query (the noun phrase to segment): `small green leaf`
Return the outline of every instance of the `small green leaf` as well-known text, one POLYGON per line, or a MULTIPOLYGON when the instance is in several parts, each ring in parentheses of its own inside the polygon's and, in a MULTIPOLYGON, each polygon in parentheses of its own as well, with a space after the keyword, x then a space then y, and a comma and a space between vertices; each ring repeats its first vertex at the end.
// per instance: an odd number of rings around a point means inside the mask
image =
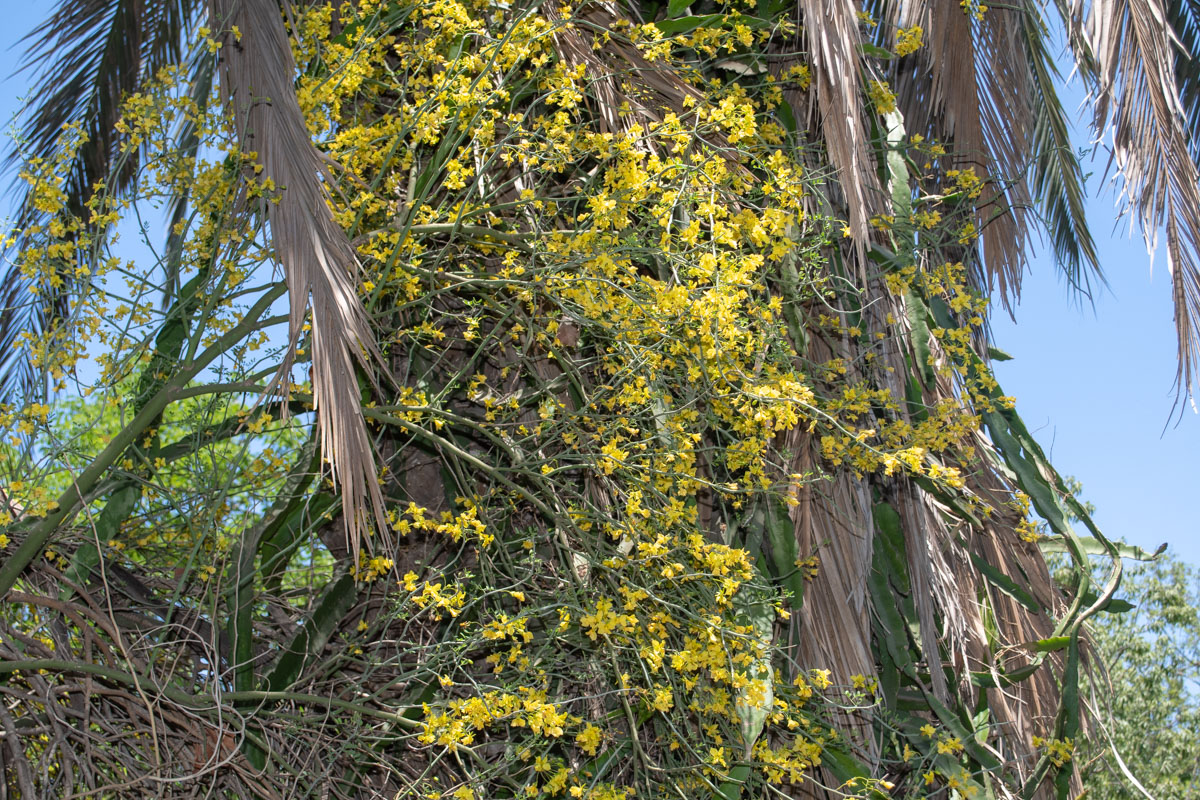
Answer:
POLYGON ((1109 613, 1125 613, 1134 610, 1137 606, 1123 599, 1117 598, 1113 598, 1104 606, 1099 610, 1109 613))
POLYGON ((798 128, 794 113, 790 103, 782 102, 776 110, 778 116, 788 134, 793 135, 796 133, 798 128))
POLYGON ((889 50, 867 43, 859 43, 859 49, 862 54, 868 57, 882 59, 891 59, 896 56, 889 50))
POLYGON ((994 346, 988 346, 988 354, 991 360, 1003 362, 1012 360, 1013 356, 1006 352, 994 346))
POLYGON ((727 778, 718 788, 717 796, 723 800, 738 800, 741 795, 750 771, 749 764, 739 764, 729 771, 727 778))
POLYGON ((700 28, 731 28, 737 24, 741 24, 754 29, 763 28, 769 25, 768 21, 757 17, 735 14, 706 14, 708 15, 689 16, 676 19, 661 20, 654 23, 655 27, 666 36, 670 36, 691 31, 700 28))
POLYGON ((932 335, 930 331, 929 319, 930 313, 928 308, 916 291, 910 288, 906 294, 906 312, 911 330, 912 354, 915 362, 914 371, 922 377, 926 386, 932 386, 935 381, 933 366, 930 362, 931 351, 930 342, 932 335))
POLYGON ((1020 603, 1027 609, 1036 614, 1042 610, 1031 594, 1025 589, 995 567, 974 553, 970 553, 970 557, 975 566, 986 577, 988 581, 1020 603))
POLYGON ((726 15, 720 14, 710 14, 706 15, 690 16, 675 19, 661 20, 654 23, 656 28, 664 35, 671 36, 692 31, 698 28, 722 28, 726 19, 726 15))
MULTIPOLYGON (((1112 542, 1120 558, 1141 561, 1153 561, 1167 549, 1167 543, 1161 544, 1152 552, 1139 547, 1121 542, 1112 542)), ((1084 553, 1088 555, 1109 555, 1109 551, 1106 545, 1093 537, 1079 536, 1078 540, 1084 553)), ((1052 538, 1039 541, 1039 547, 1043 553, 1066 553, 1071 551, 1064 539, 1052 538)))
MULTIPOLYGON (((88 581, 92 572, 100 563, 100 553, 94 542, 85 542, 77 548, 71 559, 70 565, 63 576, 70 582, 78 586, 84 586, 88 581)), ((59 596, 60 600, 66 601, 70 600, 73 594, 72 590, 64 586, 60 591, 59 596)))
POLYGON ((692 5, 695 0, 669 0, 668 9, 668 17, 672 19, 679 17, 692 5))
POLYGON ((1057 636, 1039 640, 1031 644, 1032 648, 1038 652, 1055 652, 1067 648, 1071 641, 1072 637, 1068 636, 1057 636))
MULTIPOLYGON (((95 522, 94 539, 81 545, 76 551, 65 576, 76 585, 84 586, 90 578, 92 570, 100 564, 101 556, 96 541, 102 545, 117 538, 122 524, 134 511, 141 499, 142 491, 140 484, 131 482, 121 486, 113 492, 95 522)), ((72 597, 74 591, 64 586, 60 591, 60 599, 65 601, 72 597)))
POLYGON ((770 564, 773 578, 789 590, 791 597, 790 603, 793 609, 799 610, 802 604, 805 590, 805 581, 796 564, 798 557, 795 528, 782 502, 776 499, 769 499, 767 503, 765 524, 768 544, 770 548, 770 564))

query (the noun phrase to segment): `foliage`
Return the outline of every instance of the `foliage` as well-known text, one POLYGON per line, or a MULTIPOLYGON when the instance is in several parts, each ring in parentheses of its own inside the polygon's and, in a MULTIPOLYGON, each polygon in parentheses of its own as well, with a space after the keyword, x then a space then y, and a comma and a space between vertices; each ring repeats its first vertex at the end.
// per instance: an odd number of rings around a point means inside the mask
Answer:
POLYGON ((1132 567, 1124 578, 1122 595, 1128 604, 1096 617, 1088 630, 1097 652, 1098 671, 1089 680, 1092 701, 1096 706, 1096 730, 1082 742, 1078 755, 1088 796, 1104 800, 1143 797, 1121 769, 1113 751, 1119 754, 1133 777, 1156 799, 1193 796, 1200 781, 1200 762, 1194 745, 1200 735, 1200 575, 1195 567, 1165 555, 1156 562, 1132 567))
MULTIPOLYGON (((72 277, 81 283, 70 320, 23 336, 35 365, 62 394, 73 384, 88 401, 48 401, 34 391, 4 411, 6 520, 0 665, 7 785, 25 796, 110 795, 533 797, 848 796, 1066 797, 1077 787, 1071 748, 1079 733, 1080 626, 1116 591, 1121 559, 1051 467, 987 369, 977 241, 1004 187, 946 143, 907 132, 882 64, 893 54, 864 40, 855 116, 871 133, 868 170, 889 193, 861 236, 854 230, 867 209, 842 202, 834 150, 798 112, 827 84, 789 8, 771 3, 614 7, 403 1, 311 6, 287 18, 297 97, 310 137, 332 164, 319 193, 356 255, 355 288, 387 373, 379 382, 348 357, 335 388, 355 398, 377 459, 386 525, 360 519, 325 467, 312 422, 322 411, 307 370, 330 330, 317 297, 293 353, 275 304, 290 287, 292 317, 321 286, 295 283, 278 209, 297 186, 278 185, 256 146, 269 136, 270 109, 250 87, 217 86, 225 98, 256 97, 257 118, 220 107, 204 77, 169 67, 124 101, 123 154, 141 153, 134 188, 97 187, 83 217, 68 204, 62 176, 83 136, 68 128, 54 162, 32 158, 22 176, 41 215, 18 232, 20 271, 37 297, 72 277), (126 213, 181 196, 191 198, 157 269, 121 263, 108 232, 126 213), (1051 583, 1039 544, 1085 566, 1090 551, 1109 555, 1114 567, 1094 588, 1086 568, 1069 596, 1051 583), (268 274, 272 257, 285 262, 289 287, 268 274), (99 377, 76 383, 93 352, 99 377)), ((198 31, 193 58, 238 48, 245 32, 221 19, 198 31)), ((924 47, 920 29, 893 33, 908 59, 924 47)), ((984 6, 969 6, 964 25, 984 21, 984 6)))

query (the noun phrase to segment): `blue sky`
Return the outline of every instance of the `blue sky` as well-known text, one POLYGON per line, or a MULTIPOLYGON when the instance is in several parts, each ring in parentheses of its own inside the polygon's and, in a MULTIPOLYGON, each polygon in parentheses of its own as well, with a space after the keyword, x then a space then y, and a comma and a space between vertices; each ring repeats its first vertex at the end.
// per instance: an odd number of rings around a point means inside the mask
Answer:
MULTIPOLYGON (((1118 221, 1114 186, 1101 180, 1108 161, 1108 151, 1101 147, 1093 160, 1085 162, 1085 172, 1091 170, 1087 213, 1109 286, 1093 293, 1095 305, 1074 296, 1061 278, 1046 246, 1031 260, 1014 321, 997 308, 992 319, 995 344, 1015 358, 994 366, 1004 391, 1017 397, 1017 410, 1051 456, 1058 471, 1082 481, 1083 497, 1097 506, 1096 521, 1105 533, 1148 548, 1166 542, 1172 551, 1193 563, 1200 564, 1200 539, 1191 500, 1200 493, 1195 470, 1200 453, 1200 418, 1188 404, 1181 415, 1176 413, 1174 386, 1177 361, 1170 278, 1161 248, 1152 262, 1137 228, 1130 237, 1128 216, 1118 221)), ((1084 99, 1078 85, 1071 85, 1062 98, 1072 111, 1084 99)), ((1076 127, 1076 147, 1089 147, 1086 125, 1076 127)))
MULTIPOLYGON (((1114 191, 1098 191, 1107 155, 1101 152, 1089 168, 1094 169, 1088 213, 1110 287, 1097 293, 1094 306, 1072 300, 1044 246, 1032 260, 1014 323, 998 308, 992 319, 996 344, 1015 358, 995 367, 1004 391, 1017 397, 1019 412, 1050 454, 1057 469, 1082 481, 1085 497, 1097 506, 1096 520, 1106 533, 1149 548, 1165 542, 1184 559, 1200 565, 1200 540, 1191 501, 1200 491, 1195 473, 1200 456, 1200 417, 1189 407, 1174 425, 1175 343, 1169 282, 1164 257, 1160 253, 1153 273, 1140 233, 1129 239, 1125 223, 1115 232, 1114 191)), ((49 4, 9 3, 5 9, 5 29, 0 38, 0 119, 9 120, 27 90, 27 74, 9 78, 19 61, 20 39, 48 14, 49 4)), ((1063 96, 1072 109, 1082 99, 1077 89, 1063 96)), ((1079 138, 1076 145, 1088 146, 1086 135, 1079 138)))
MULTIPOLYGON (((995 365, 996 374, 1006 392, 1017 396, 1019 413, 1052 457, 1057 470, 1082 481, 1084 497, 1098 507, 1095 518, 1106 534, 1148 547, 1166 541, 1174 552, 1194 563, 1200 563, 1200 547, 1191 500, 1198 492, 1196 469, 1200 448, 1200 419, 1189 406, 1175 425, 1173 383, 1176 369, 1175 342, 1169 282, 1162 256, 1156 259, 1154 277, 1142 240, 1102 235, 1099 242, 1111 288, 1096 299, 1095 310, 1073 306, 1049 259, 1035 259, 1016 312, 1017 325, 997 314, 993 321, 996 344, 1014 356, 1013 361, 995 365)), ((1112 217, 1111 202, 1092 202, 1112 217)))

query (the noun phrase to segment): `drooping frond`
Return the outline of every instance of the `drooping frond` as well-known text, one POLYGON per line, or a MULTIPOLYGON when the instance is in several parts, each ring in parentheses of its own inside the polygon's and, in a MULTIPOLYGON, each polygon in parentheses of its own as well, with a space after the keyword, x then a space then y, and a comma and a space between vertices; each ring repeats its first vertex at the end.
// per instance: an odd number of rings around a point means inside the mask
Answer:
POLYGON ((892 62, 900 107, 908 131, 941 142, 949 151, 944 169, 972 169, 987 180, 978 199, 976 225, 980 233, 982 262, 976 266, 975 280, 982 286, 999 290, 1001 300, 1007 304, 1018 294, 1033 225, 1039 218, 1048 232, 1057 261, 1072 285, 1087 293, 1091 271, 1099 272, 1095 249, 1084 216, 1082 171, 1070 144, 1065 114, 1054 87, 1056 72, 1045 46, 1045 28, 1038 3, 1028 2, 992 7, 978 14, 960 4, 909 0, 868 4, 881 17, 875 40, 890 48, 897 28, 920 27, 924 46, 892 62))
POLYGON ((313 144, 293 88, 295 66, 282 14, 274 0, 211 0, 213 28, 221 36, 221 91, 225 104, 232 110, 242 151, 256 153, 264 177, 280 191, 268 207, 267 214, 276 258, 284 270, 290 298, 289 351, 276 381, 286 382, 310 304, 313 397, 321 433, 322 456, 331 466, 340 485, 348 539, 356 561, 370 508, 380 529, 385 527, 382 495, 377 481, 374 453, 364 425, 356 363, 369 370, 380 359, 368 319, 356 295, 351 275, 357 266, 354 251, 343 229, 333 219, 323 178, 329 166, 313 144))
POLYGON ((800 0, 799 6, 803 16, 806 41, 813 70, 813 78, 821 119, 821 128, 831 164, 837 171, 841 189, 845 196, 850 228, 857 242, 866 242, 867 223, 875 204, 875 195, 867 189, 872 182, 873 169, 863 122, 859 82, 859 45, 861 40, 855 3, 845 0, 826 2, 819 0, 800 0))
POLYGON ((898 70, 897 89, 900 106, 905 115, 906 128, 912 133, 934 134, 953 139, 957 151, 982 153, 983 143, 981 127, 978 116, 978 89, 974 65, 975 56, 970 21, 956 8, 947 8, 948 4, 915 0, 902 5, 897 23, 904 27, 918 25, 924 30, 924 47, 909 56, 916 64, 898 70))
MULTIPOLYGON (((914 63, 898 67, 896 79, 899 105, 908 131, 945 143, 953 169, 973 169, 982 176, 993 170, 1001 174, 989 176, 1001 180, 1010 179, 1015 154, 1024 151, 1021 141, 1006 141, 996 127, 1003 124, 1003 107, 1013 104, 1003 76, 981 81, 976 71, 979 48, 971 20, 957 4, 917 1, 901 4, 897 18, 899 26, 920 26, 924 32, 925 46, 906 58, 914 63), (995 146, 1000 152, 988 152, 995 146)), ((982 201, 978 226, 983 232, 985 270, 976 276, 981 284, 1006 290, 1019 288, 1021 250, 1017 239, 1023 238, 1023 225, 1006 213, 1003 188, 992 183, 982 201)), ((1011 67, 1005 65, 1001 72, 1011 76, 1011 67)), ((1004 44, 1004 39, 994 36, 996 45, 1004 44)))
POLYGON ((988 174, 993 182, 984 187, 979 206, 979 222, 988 287, 997 287, 1004 303, 1019 294, 1030 229, 1031 194, 1026 174, 1032 150, 1030 134, 1036 116, 1032 93, 1030 67, 1022 33, 1031 0, 1022 3, 992 6, 976 23, 975 45, 981 130, 985 144, 985 163, 976 167, 981 175, 988 174))
MULTIPOLYGON (((105 181, 109 192, 122 193, 137 174, 137 152, 120 153, 125 136, 118 126, 123 98, 163 67, 179 62, 187 33, 200 5, 194 0, 168 0, 147 3, 140 0, 63 0, 53 14, 24 39, 28 46, 22 69, 39 76, 18 120, 19 144, 7 152, 7 167, 20 167, 29 159, 53 160, 62 146, 63 126, 76 124, 84 140, 60 177, 68 213, 87 221, 86 203, 98 182, 105 181)), ((22 331, 47 331, 68 314, 74 275, 62 275, 62 285, 50 296, 31 297, 20 274, 10 266, 0 277, 6 301, 0 309, 0 341, 11 344, 22 331)), ((35 378, 24 349, 5 346, 0 354, 0 397, 10 397, 19 387, 31 387, 35 378)), ((28 189, 18 202, 17 225, 21 229, 40 220, 46 215, 35 207, 28 189)))
MULTIPOLYGON (((1177 389, 1184 394, 1191 392, 1200 357, 1200 173, 1190 152, 1193 145, 1187 114, 1176 80, 1176 52, 1183 46, 1174 33, 1165 5, 1159 0, 1097 0, 1089 7, 1082 38, 1071 40, 1094 93, 1094 130, 1102 132, 1113 126, 1112 158, 1123 181, 1122 196, 1125 213, 1135 213, 1151 250, 1155 248, 1159 228, 1165 228, 1168 266, 1171 276, 1178 347, 1177 389)), ((1082 0, 1076 0, 1070 11, 1071 25, 1077 28, 1084 11, 1082 0)))
POLYGON ((1166 10, 1169 24, 1181 46, 1173 49, 1175 78, 1187 118, 1188 129, 1190 134, 1189 145, 1193 160, 1200 160, 1200 3, 1195 0, 1168 0, 1166 10))
POLYGON ((1045 23, 1038 8, 1028 3, 1023 19, 1023 37, 1028 56, 1035 117, 1032 133, 1033 161, 1033 190, 1057 263, 1072 287, 1086 295, 1090 295, 1092 274, 1104 281, 1098 254, 1086 222, 1083 173, 1071 143, 1069 126, 1054 83, 1061 76, 1047 48, 1045 23))

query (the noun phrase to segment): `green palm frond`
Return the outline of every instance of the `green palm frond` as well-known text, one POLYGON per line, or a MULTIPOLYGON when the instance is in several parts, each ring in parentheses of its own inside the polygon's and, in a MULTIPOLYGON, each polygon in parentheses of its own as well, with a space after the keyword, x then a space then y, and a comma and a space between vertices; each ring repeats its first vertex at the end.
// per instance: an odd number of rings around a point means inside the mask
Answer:
MULTIPOLYGON (((118 127, 122 100, 163 67, 180 62, 185 39, 196 19, 199 4, 193 0, 169 0, 147 3, 140 0, 63 0, 49 17, 23 40, 27 47, 21 70, 37 75, 30 98, 18 117, 19 146, 10 146, 5 162, 10 169, 23 165, 30 158, 52 161, 62 144, 60 138, 64 125, 75 124, 86 139, 74 156, 62 184, 69 213, 80 219, 88 219, 86 206, 97 182, 106 181, 109 191, 124 192, 137 173, 137 152, 122 154, 123 135, 118 127)), ((34 386, 37 380, 24 351, 11 346, 22 331, 47 331, 69 315, 74 276, 63 276, 63 284, 54 294, 36 299, 29 294, 19 273, 10 266, 0 276, 5 302, 0 311, 0 398, 34 386)), ((27 192, 19 198, 16 223, 19 230, 42 220, 27 192)))
POLYGON ((1028 148, 1023 123, 1031 114, 1024 92, 1023 64, 1011 60, 1020 54, 1004 31, 1003 21, 1012 22, 1012 9, 1001 9, 1006 20, 981 23, 977 33, 970 18, 958 5, 914 0, 899 5, 896 23, 903 26, 919 25, 925 32, 925 46, 895 67, 898 101, 908 132, 946 144, 948 160, 940 169, 971 169, 994 178, 980 200, 976 224, 982 235, 983 263, 975 269, 974 278, 981 287, 998 288, 1005 299, 1019 290, 1027 225, 1023 212, 1028 196, 1019 179, 1028 148), (999 50, 992 53, 982 46, 985 41, 999 50))
POLYGON ((1094 273, 1099 276, 1098 255, 1085 219, 1082 169, 1071 147, 1065 113, 1054 86, 1059 74, 1047 49, 1045 24, 1038 4, 1031 2, 992 7, 976 21, 960 6, 913 0, 882 0, 866 4, 879 23, 874 32, 877 45, 890 49, 897 28, 922 27, 925 47, 891 65, 907 130, 949 144, 954 167, 987 165, 995 184, 986 188, 977 225, 981 228, 983 262, 975 277, 980 285, 998 288, 1005 303, 1019 292, 1022 272, 1026 268, 1029 237, 1039 219, 1049 234, 1056 259, 1071 285, 1088 295, 1094 273))
POLYGON ((1180 45, 1174 49, 1174 73, 1186 115, 1190 135, 1189 148, 1194 160, 1200 159, 1200 3, 1195 0, 1169 0, 1166 10, 1170 26, 1180 45))
MULTIPOLYGON (((123 137, 117 127, 123 99, 163 66, 180 63, 185 35, 196 18, 196 3, 185 0, 149 3, 132 0, 65 0, 47 20, 26 37, 27 49, 22 69, 39 75, 30 101, 21 114, 20 130, 26 150, 7 154, 10 166, 29 156, 48 158, 53 155, 63 124, 78 123, 87 137, 65 181, 64 189, 79 210, 97 181, 116 179, 116 186, 124 189, 136 173, 136 157, 119 163, 119 147, 123 137)), ((32 213, 25 204, 23 212, 32 213)))
POLYGON ((1028 53, 1034 107, 1036 115, 1032 133, 1033 165, 1033 190, 1043 222, 1048 231, 1056 261, 1071 287, 1090 298, 1093 276, 1103 284, 1104 278, 1095 244, 1086 220, 1083 171, 1071 143, 1069 125, 1056 89, 1056 81, 1062 77, 1047 48, 1045 23, 1038 9, 1030 3, 1024 15, 1023 41, 1028 53))

